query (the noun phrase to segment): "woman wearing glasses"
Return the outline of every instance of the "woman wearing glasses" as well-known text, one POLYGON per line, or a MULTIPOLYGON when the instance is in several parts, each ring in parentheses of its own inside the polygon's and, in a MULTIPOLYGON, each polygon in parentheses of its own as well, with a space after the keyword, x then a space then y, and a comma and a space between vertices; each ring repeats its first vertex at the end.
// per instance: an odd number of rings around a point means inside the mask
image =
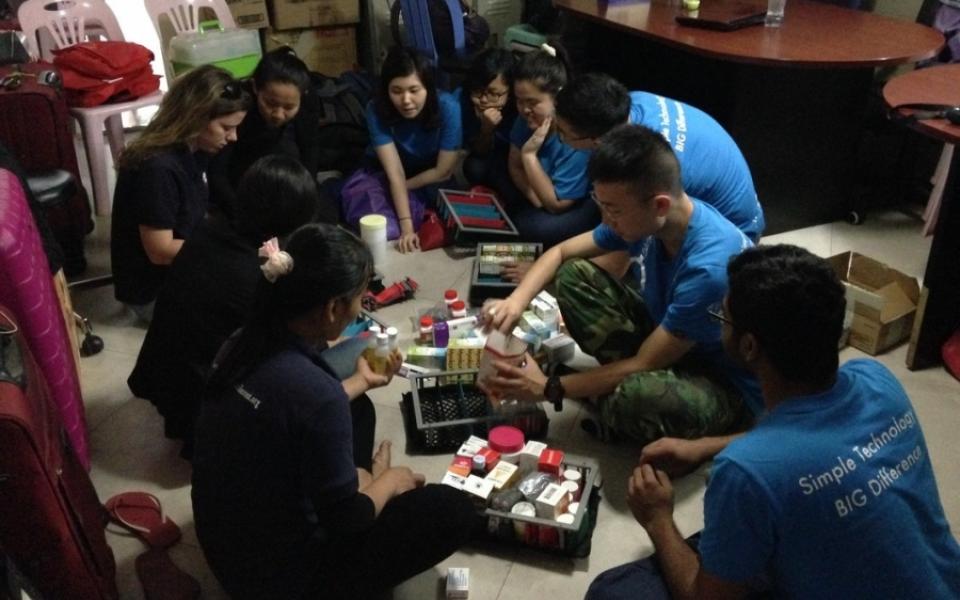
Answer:
POLYGON ((196 68, 176 80, 164 98, 157 113, 138 139, 126 147, 118 162, 119 171, 114 195, 111 238, 111 255, 116 299, 128 306, 140 320, 150 321, 153 304, 170 264, 194 228, 206 215, 208 195, 206 169, 209 158, 237 139, 236 131, 250 105, 250 97, 227 71, 209 65, 196 68))
POLYGON ((493 170, 500 165, 506 165, 510 145, 509 134, 516 115, 516 108, 510 97, 515 60, 512 52, 501 48, 491 48, 478 55, 467 72, 462 88, 455 93, 459 95, 461 111, 464 146, 467 153, 463 166, 464 175, 470 183, 491 185, 493 170))

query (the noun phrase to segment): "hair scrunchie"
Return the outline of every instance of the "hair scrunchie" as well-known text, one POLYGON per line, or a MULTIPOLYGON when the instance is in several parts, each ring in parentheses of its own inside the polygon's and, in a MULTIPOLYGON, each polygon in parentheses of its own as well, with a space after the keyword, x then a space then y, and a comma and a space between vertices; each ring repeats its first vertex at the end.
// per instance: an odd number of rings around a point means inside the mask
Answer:
POLYGON ((552 46, 545 42, 540 45, 540 49, 545 52, 552 57, 556 58, 557 54, 556 49, 552 46))
POLYGON ((278 241, 275 237, 264 242, 258 251, 258 256, 267 259, 260 267, 265 277, 269 282, 274 283, 278 278, 291 272, 294 266, 293 258, 287 252, 280 250, 278 241))

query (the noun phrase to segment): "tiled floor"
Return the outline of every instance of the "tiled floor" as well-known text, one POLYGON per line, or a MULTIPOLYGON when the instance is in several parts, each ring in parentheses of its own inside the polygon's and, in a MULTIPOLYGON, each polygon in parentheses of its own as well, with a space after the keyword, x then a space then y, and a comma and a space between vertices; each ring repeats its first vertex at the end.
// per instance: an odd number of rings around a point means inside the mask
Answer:
MULTIPOLYGON (((149 402, 132 397, 125 383, 144 335, 112 298, 112 287, 75 293, 76 308, 90 318, 107 345, 102 354, 82 360, 83 385, 92 444, 93 479, 102 500, 124 490, 148 490, 158 495, 166 511, 183 529, 183 540, 170 551, 174 561, 200 581, 205 599, 226 597, 208 570, 194 533, 190 504, 190 466, 178 457, 179 445, 163 438, 161 420, 149 402)), ((397 588, 394 598, 416 600, 442 597, 439 581, 447 566, 471 567, 470 597, 474 600, 548 598, 558 600, 581 598, 590 582, 602 570, 651 553, 651 543, 641 528, 633 521, 625 504, 625 479, 638 454, 634 447, 601 445, 582 434, 578 424, 583 409, 571 401, 561 415, 550 410, 550 445, 599 459, 604 477, 603 496, 590 559, 570 560, 549 557, 536 552, 492 547, 465 548, 440 565, 397 588)), ((960 417, 960 386, 941 367, 913 373, 904 368, 905 345, 880 357, 901 379, 911 395, 926 434, 947 517, 956 531, 960 526, 960 450, 954 440, 960 417)), ((841 223, 819 226, 766 238, 765 243, 792 242, 825 256, 851 248, 877 258, 909 273, 922 274, 930 242, 920 237, 918 222, 897 213, 873 216, 864 226, 854 227, 841 223)), ((416 299, 381 311, 382 320, 400 326, 405 335, 410 336, 413 311, 439 300, 442 290, 455 286, 463 295, 468 291, 469 261, 452 259, 441 251, 404 256, 391 251, 385 270, 389 279, 412 276, 422 285, 416 299)), ((394 439, 396 463, 409 465, 435 482, 442 476, 448 457, 408 457, 403 454, 404 436, 397 402, 407 380, 397 379, 388 387, 371 393, 378 410, 378 437, 394 439)), ((107 536, 118 562, 118 581, 123 599, 142 599, 142 590, 134 572, 134 558, 145 549, 138 539, 112 532, 107 536)), ((679 482, 677 516, 681 531, 686 535, 701 528, 705 468, 679 482)), ((92 272, 106 271, 108 220, 101 220, 88 246, 92 272)), ((842 353, 845 360, 861 354, 850 348, 842 353)))

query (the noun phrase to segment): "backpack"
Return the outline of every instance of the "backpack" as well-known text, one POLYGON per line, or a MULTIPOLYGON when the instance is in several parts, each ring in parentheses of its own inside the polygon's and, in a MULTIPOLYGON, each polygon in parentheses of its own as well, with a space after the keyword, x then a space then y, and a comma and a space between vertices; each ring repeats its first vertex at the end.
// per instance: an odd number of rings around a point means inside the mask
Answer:
POLYGON ((314 108, 317 112, 320 125, 318 136, 318 143, 321 149, 321 157, 320 164, 326 169, 337 170, 346 173, 356 169, 369 143, 369 134, 367 130, 365 111, 373 90, 373 79, 365 73, 348 71, 335 78, 316 73, 311 73, 311 95, 314 108))

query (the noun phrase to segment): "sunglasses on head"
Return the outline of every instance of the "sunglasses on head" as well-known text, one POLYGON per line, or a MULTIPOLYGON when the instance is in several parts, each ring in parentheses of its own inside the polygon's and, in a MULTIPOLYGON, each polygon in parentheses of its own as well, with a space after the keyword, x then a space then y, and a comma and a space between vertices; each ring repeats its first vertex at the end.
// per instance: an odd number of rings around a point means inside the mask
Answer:
POLYGON ((232 79, 229 83, 225 84, 221 92, 220 96, 222 99, 233 100, 239 100, 242 95, 242 89, 239 81, 233 80, 232 79))

